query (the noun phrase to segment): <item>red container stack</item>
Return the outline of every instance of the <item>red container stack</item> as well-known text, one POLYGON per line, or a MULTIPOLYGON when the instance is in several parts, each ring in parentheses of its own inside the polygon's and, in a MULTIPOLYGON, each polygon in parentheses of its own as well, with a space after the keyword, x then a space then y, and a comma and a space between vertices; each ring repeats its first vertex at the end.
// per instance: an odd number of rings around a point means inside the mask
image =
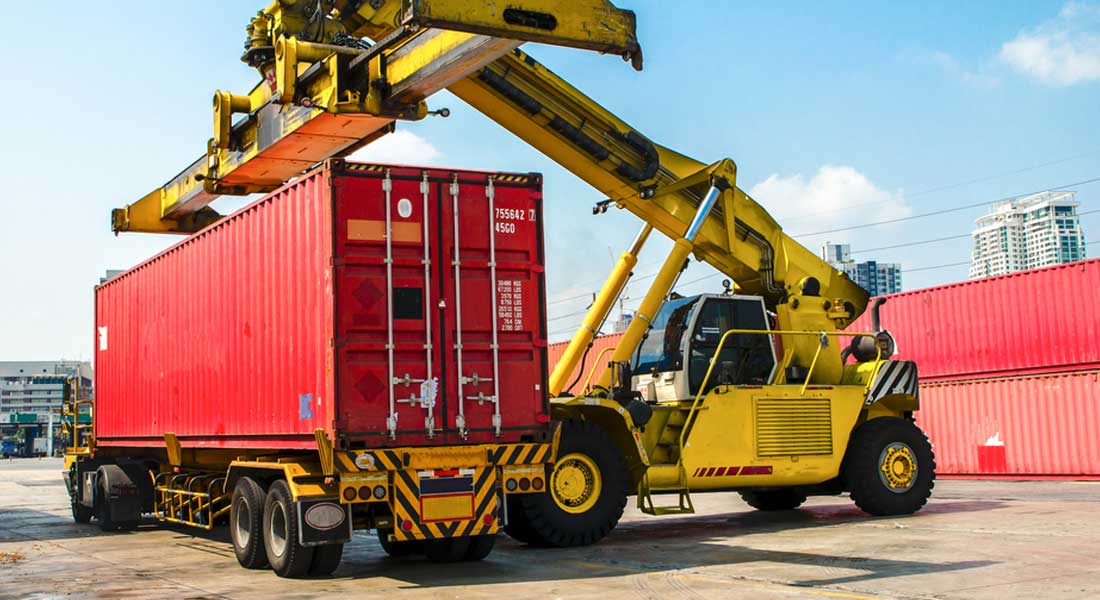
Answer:
MULTIPOLYGON (((1006 376, 1062 370, 1098 369, 1100 364, 1100 303, 1094 298, 1100 290, 1100 258, 1056 266, 889 295, 881 310, 882 324, 898 341, 898 357, 917 361, 922 379, 931 379, 1006 376)), ((869 314, 865 314, 850 328, 867 331, 870 326, 869 314)))
POLYGON ((544 283, 540 176, 369 165, 333 161, 103 284, 96 289, 96 440, 102 446, 163 445, 164 433, 174 433, 184 447, 267 448, 314 448, 314 431, 321 428, 344 447, 509 442, 534 439, 547 432, 544 283))
MULTIPOLYGON (((916 417, 936 446, 939 472, 960 475, 1100 477, 1100 341, 1100 303, 1093 299, 1100 287, 1100 260, 1094 259, 891 295, 881 309, 882 324, 898 340, 898 357, 918 362, 922 411, 916 417)), ((850 328, 865 331, 871 326, 866 314, 850 328)))

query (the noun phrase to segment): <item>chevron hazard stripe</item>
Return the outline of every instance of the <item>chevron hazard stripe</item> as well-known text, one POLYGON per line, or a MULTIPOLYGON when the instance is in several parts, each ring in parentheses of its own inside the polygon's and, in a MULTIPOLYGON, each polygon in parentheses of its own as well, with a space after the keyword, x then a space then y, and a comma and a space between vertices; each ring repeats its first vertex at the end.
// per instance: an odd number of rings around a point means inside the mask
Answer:
POLYGON ((893 394, 905 394, 918 397, 918 378, 917 365, 912 361, 884 361, 879 368, 866 400, 865 405, 873 404, 883 397, 893 394))

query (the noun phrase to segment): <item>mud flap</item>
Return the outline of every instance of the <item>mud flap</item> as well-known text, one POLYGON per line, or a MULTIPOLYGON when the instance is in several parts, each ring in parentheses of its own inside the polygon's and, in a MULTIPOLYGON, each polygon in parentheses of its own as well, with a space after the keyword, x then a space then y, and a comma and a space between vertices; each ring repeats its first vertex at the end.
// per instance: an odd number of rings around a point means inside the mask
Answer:
POLYGON ((303 499, 297 502, 299 543, 306 547, 345 543, 350 542, 352 535, 352 522, 351 507, 343 505, 335 498, 313 498, 303 499))

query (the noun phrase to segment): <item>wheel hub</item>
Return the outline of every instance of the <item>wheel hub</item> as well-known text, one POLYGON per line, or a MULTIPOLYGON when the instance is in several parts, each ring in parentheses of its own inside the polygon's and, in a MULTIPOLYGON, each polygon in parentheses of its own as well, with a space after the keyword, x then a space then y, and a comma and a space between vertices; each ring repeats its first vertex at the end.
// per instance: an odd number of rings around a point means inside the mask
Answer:
POLYGON ((895 493, 903 493, 909 491, 915 483, 918 470, 918 464, 913 450, 906 444, 899 442, 895 442, 885 447, 880 456, 879 477, 886 488, 895 493))
POLYGON ((287 516, 284 511, 281 503, 275 503, 272 506, 270 545, 273 552, 276 556, 283 556, 286 551, 288 543, 287 526, 287 516))
POLYGON ((252 521, 251 510, 247 502, 238 499, 237 511, 236 530, 239 546, 243 548, 248 546, 250 541, 252 521))
POLYGON ((600 494, 602 483, 599 469, 590 457, 579 453, 572 453, 560 458, 551 474, 550 489, 556 505, 567 513, 578 514, 590 510, 595 504, 600 494))

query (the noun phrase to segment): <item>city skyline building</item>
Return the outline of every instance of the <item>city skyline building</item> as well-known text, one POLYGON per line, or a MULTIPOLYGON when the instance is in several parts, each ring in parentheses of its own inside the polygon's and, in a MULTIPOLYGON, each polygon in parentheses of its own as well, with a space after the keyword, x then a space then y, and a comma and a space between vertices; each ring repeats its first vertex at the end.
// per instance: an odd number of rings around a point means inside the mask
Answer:
POLYGON ((1084 235, 1077 212, 1079 204, 1073 191, 1048 191, 995 204, 989 213, 976 219, 976 227, 972 232, 973 243, 969 279, 975 279, 1086 259, 1084 235))
POLYGON ((885 263, 873 260, 857 262, 851 258, 851 249, 850 244, 837 244, 826 242, 822 249, 822 258, 838 269, 848 274, 850 278, 873 295, 896 293, 902 291, 901 267, 899 263, 885 263))

